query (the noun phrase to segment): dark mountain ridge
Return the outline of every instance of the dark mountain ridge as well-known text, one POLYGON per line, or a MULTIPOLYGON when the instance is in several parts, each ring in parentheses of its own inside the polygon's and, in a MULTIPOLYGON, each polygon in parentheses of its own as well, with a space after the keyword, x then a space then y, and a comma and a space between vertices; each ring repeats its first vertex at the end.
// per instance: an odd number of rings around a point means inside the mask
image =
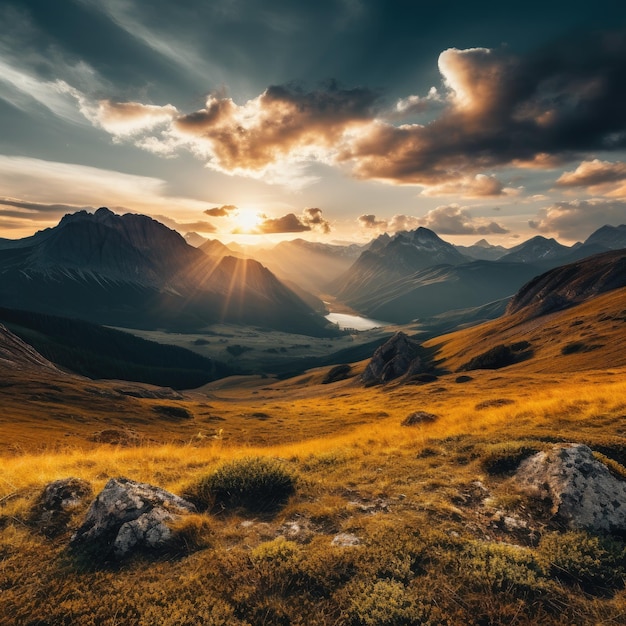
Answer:
POLYGON ((603 253, 569 264, 555 268, 536 277, 521 287, 507 307, 507 314, 523 313, 528 319, 563 309, 585 301, 607 291, 626 286, 626 250, 618 250, 603 253))
POLYGON ((152 218, 133 214, 117 215, 104 207, 92 214, 83 211, 65 216, 56 227, 39 233, 18 245, 0 250, 0 305, 84 319, 101 324, 146 328, 190 329, 221 321, 256 325, 305 334, 324 335, 331 332, 325 319, 317 314, 268 270, 254 260, 229 257, 213 258, 187 244, 182 236, 152 218))

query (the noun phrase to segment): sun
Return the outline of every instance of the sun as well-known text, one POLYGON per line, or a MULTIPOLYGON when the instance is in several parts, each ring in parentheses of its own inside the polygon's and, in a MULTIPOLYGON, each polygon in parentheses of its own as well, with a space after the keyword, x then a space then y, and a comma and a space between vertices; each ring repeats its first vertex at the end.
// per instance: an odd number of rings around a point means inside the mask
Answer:
POLYGON ((253 209, 244 209, 238 209, 237 213, 233 217, 238 231, 242 233, 252 233, 256 231, 263 221, 262 215, 257 211, 253 209))

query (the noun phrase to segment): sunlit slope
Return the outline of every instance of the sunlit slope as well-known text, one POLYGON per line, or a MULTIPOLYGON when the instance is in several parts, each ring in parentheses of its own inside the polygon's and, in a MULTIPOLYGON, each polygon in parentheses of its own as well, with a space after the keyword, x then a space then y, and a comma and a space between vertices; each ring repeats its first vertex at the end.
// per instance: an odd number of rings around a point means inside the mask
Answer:
POLYGON ((598 296, 568 309, 528 319, 524 310, 475 327, 433 339, 425 343, 427 347, 437 348, 435 358, 439 367, 455 372, 472 359, 500 345, 509 345, 526 341, 533 356, 500 371, 558 373, 626 366, 626 288, 621 288, 598 296))

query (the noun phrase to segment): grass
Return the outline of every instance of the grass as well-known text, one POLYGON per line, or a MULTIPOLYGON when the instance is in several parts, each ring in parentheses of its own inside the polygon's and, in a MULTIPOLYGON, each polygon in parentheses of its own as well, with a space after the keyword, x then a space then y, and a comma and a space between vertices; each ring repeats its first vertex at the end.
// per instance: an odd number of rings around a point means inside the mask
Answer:
MULTIPOLYGON (((599 368, 599 357, 615 350, 588 352, 590 367, 571 366, 581 353, 562 355, 560 343, 544 348, 534 339, 535 357, 502 370, 473 370, 471 380, 459 384, 453 367, 431 384, 363 388, 350 379, 323 385, 328 368, 282 382, 256 379, 218 385, 172 400, 109 394, 120 385, 63 377, 54 381, 9 371, 2 379, 4 445, 0 449, 0 624, 32 625, 143 626, 158 624, 373 626, 413 624, 547 624, 620 624, 626 613, 626 545, 619 539, 553 529, 542 508, 515 490, 509 475, 523 458, 560 440, 587 443, 617 476, 625 465, 626 364, 619 361, 599 368), (67 543, 85 511, 72 512, 66 530, 48 538, 31 524, 32 512, 47 482, 72 476, 88 481, 96 494, 110 477, 123 476, 183 494, 193 485, 209 485, 207 503, 215 502, 214 478, 267 476, 287 480, 289 497, 280 498, 280 506, 257 509, 236 505, 226 516, 203 511, 175 524, 173 550, 160 557, 131 559, 114 570, 86 569, 67 552, 67 543), (106 428, 130 429, 138 436, 125 445, 96 443, 91 435, 106 428), (406 415, 421 411, 439 416, 438 420, 402 427, 406 415), (167 404, 184 409, 190 417, 176 421, 153 410, 167 404), (355 545, 344 547, 332 542, 340 532, 356 537, 355 545), (555 355, 549 371, 543 350, 555 355)), ((477 329, 449 337, 438 349, 450 365, 449 343, 464 351, 459 364, 490 348, 475 345, 477 329)), ((252 480, 253 494, 265 482, 252 480)), ((574 320, 574 309, 561 320, 574 320)))

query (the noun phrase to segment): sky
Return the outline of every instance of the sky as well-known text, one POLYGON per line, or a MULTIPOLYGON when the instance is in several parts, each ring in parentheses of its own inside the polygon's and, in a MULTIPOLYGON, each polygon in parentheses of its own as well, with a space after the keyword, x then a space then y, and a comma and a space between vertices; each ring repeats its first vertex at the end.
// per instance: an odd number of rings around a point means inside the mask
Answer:
POLYGON ((404 0, 317 0, 313 3, 283 0, 0 0, 0 238, 17 239, 56 224, 64 214, 106 206, 119 213, 140 211, 185 234, 191 231, 227 242, 254 243, 301 237, 321 242, 364 242, 382 233, 428 227, 450 242, 468 245, 479 239, 509 247, 538 234, 572 244, 603 225, 626 223, 626 6, 622 1, 424 2, 404 0))

